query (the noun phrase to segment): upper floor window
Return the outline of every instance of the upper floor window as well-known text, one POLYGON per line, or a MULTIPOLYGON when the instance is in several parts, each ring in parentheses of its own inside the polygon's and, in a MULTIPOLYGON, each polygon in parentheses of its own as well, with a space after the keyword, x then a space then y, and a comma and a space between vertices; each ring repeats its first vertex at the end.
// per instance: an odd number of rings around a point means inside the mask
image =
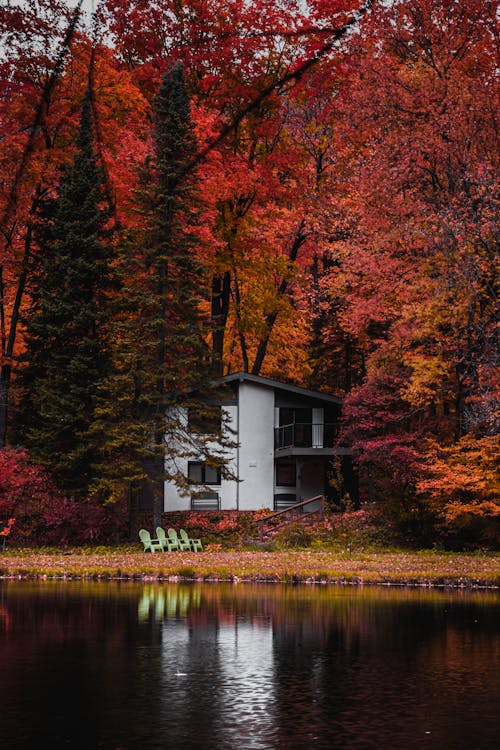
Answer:
POLYGON ((279 414, 279 422, 285 442, 300 447, 312 446, 312 408, 291 408, 285 407, 280 409, 279 414))
POLYGON ((312 408, 294 408, 282 407, 279 411, 279 422, 280 426, 292 424, 312 424, 312 408))

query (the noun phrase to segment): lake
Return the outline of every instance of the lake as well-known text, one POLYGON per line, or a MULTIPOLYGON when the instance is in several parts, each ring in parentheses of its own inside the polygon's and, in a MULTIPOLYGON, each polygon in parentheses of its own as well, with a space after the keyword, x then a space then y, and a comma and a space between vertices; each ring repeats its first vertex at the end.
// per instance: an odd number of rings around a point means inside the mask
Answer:
POLYGON ((220 750, 339 748, 348 750, 383 749, 496 750, 499 746, 500 672, 500 594, 493 592, 445 592, 431 589, 223 584, 169 584, 0 581, 0 749, 13 750, 42 747, 126 750, 145 750, 158 748, 220 750))

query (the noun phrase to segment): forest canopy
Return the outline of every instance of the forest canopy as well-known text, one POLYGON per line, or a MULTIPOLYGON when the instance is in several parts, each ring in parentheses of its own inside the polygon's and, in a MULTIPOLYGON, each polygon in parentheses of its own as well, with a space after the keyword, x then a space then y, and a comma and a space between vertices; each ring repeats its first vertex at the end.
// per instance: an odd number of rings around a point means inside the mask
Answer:
MULTIPOLYGON (((241 370, 328 392, 343 398, 341 442, 350 447, 360 473, 361 504, 374 504, 412 534, 493 544, 499 514, 500 408, 498 319, 499 155, 498 6, 493 0, 366 0, 254 0, 101 0, 85 13, 61 0, 25 0, 0 7, 0 440, 5 468, 23 460, 50 473, 57 493, 104 508, 130 498, 146 479, 159 481, 158 456, 165 432, 176 435, 182 426, 161 421, 167 407, 221 375, 241 370), (55 430, 64 423, 68 452, 56 441, 55 430), (85 259, 73 250, 85 243, 85 259)), ((19 496, 0 481, 0 517, 15 516, 19 496)))

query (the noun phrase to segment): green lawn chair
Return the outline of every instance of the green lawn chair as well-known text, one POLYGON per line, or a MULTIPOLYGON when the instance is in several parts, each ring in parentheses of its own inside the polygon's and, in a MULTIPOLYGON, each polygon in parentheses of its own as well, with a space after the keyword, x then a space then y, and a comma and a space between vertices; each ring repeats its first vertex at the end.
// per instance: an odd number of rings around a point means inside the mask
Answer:
POLYGON ((162 544, 163 551, 176 551, 180 550, 178 542, 171 537, 172 536, 167 536, 164 529, 161 527, 156 527, 156 533, 159 540, 162 544))
POLYGON ((186 545, 184 541, 179 538, 175 529, 169 527, 168 532, 169 538, 177 545, 177 549, 181 551, 190 550, 190 545, 188 544, 186 545))
POLYGON ((188 534, 184 529, 180 529, 179 533, 182 541, 190 546, 192 551, 202 551, 203 547, 201 539, 189 538, 188 534))
POLYGON ((139 536, 144 546, 144 552, 149 551, 154 554, 155 550, 163 551, 163 547, 161 542, 157 539, 151 538, 150 532, 145 529, 139 529, 139 536))

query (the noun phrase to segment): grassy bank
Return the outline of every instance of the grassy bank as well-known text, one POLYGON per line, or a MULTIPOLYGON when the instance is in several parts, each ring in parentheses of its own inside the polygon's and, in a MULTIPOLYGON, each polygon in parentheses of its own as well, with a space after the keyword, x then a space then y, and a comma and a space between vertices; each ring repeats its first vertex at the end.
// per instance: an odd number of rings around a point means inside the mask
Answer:
POLYGON ((500 588, 500 555, 492 553, 447 553, 432 551, 408 552, 381 551, 345 552, 332 552, 306 549, 289 551, 259 551, 217 550, 200 552, 143 553, 125 546, 110 548, 77 548, 70 550, 7 550, 0 555, 0 577, 27 579, 65 579, 100 580, 104 579, 242 581, 326 583, 337 584, 381 584, 483 588, 500 588))

